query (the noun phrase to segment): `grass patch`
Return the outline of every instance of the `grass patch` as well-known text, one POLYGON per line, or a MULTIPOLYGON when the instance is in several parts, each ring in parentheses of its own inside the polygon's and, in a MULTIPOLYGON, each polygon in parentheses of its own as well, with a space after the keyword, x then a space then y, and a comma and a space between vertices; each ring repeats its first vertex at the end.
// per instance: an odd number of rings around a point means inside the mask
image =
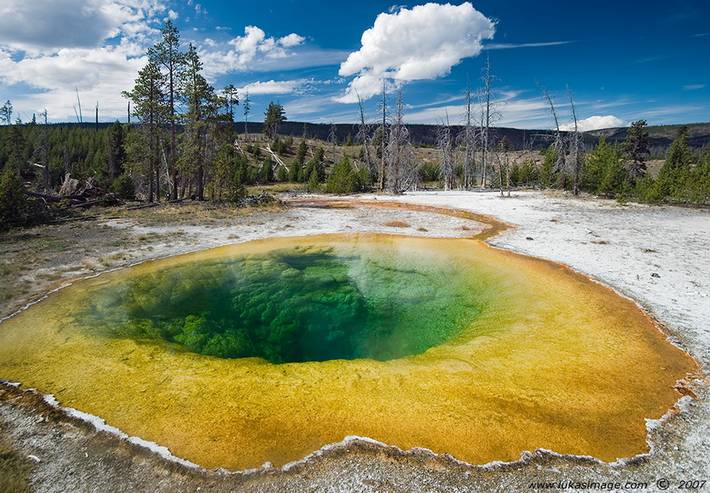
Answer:
MULTIPOLYGON (((120 209, 111 211, 111 218, 125 218, 133 220, 142 225, 151 226, 178 225, 203 225, 225 220, 232 220, 238 217, 248 216, 256 211, 272 212, 281 210, 282 206, 276 204, 272 205, 239 207, 235 205, 226 203, 206 203, 188 202, 189 203, 164 204, 154 207, 135 210, 120 209)), ((140 241, 148 241, 152 239, 149 233, 140 237, 140 241)))
POLYGON ((265 185, 258 185, 248 186, 247 189, 248 194, 257 195, 264 192, 271 193, 280 193, 294 191, 305 191, 307 185, 306 183, 290 182, 284 182, 280 183, 276 183, 265 185))

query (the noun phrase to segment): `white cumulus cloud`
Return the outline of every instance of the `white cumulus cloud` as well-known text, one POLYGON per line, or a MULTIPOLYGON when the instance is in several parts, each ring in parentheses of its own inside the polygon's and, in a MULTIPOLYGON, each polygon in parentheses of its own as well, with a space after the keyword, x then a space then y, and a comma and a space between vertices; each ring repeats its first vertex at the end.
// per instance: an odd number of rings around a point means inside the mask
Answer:
POLYGON ((279 39, 279 44, 284 47, 290 47, 297 46, 301 44, 305 41, 305 38, 295 33, 292 33, 279 39))
POLYGON ((350 54, 340 67, 339 75, 343 77, 355 76, 342 96, 336 99, 341 102, 350 103, 357 101, 357 94, 366 99, 378 93, 384 79, 396 85, 409 81, 432 79, 447 75, 451 69, 465 58, 478 55, 483 47, 481 41, 494 38, 495 23, 474 8, 470 2, 459 5, 429 3, 408 9, 402 8, 391 13, 380 13, 372 26, 362 34, 360 50, 350 54))
POLYGON ((256 26, 245 26, 244 36, 238 36, 232 39, 223 47, 208 50, 203 49, 201 54, 207 74, 212 77, 236 71, 248 70, 255 61, 261 61, 265 59, 285 59, 288 55, 287 49, 303 44, 305 38, 295 33, 279 38, 269 36, 260 28, 256 26))
POLYGON ((18 113, 25 115, 47 109, 52 120, 73 119, 77 88, 85 108, 92 107, 98 101, 101 115, 105 117, 125 114, 125 102, 120 92, 131 87, 139 69, 145 62, 145 49, 154 42, 160 22, 169 12, 162 0, 38 0, 30 2, 17 0, 1 0, 0 5, 0 88, 23 84, 33 89, 12 98, 18 113), (9 15, 7 9, 14 10, 9 15))
POLYGON ((167 10, 161 0, 3 0, 0 4, 0 45, 32 54, 54 52, 62 48, 85 48, 98 46, 106 39, 125 33, 137 35, 151 30, 145 20, 167 10))
POLYGON ((273 80, 265 81, 257 81, 238 88, 240 94, 243 94, 247 92, 251 95, 290 94, 298 91, 302 86, 309 81, 306 79, 298 79, 294 80, 287 80, 277 81, 273 80))
MULTIPOLYGON (((622 127, 626 125, 625 121, 613 115, 596 115, 578 121, 578 127, 580 131, 589 131, 610 128, 622 127)), ((570 131, 574 130, 574 123, 568 123, 559 126, 561 130, 570 131)))

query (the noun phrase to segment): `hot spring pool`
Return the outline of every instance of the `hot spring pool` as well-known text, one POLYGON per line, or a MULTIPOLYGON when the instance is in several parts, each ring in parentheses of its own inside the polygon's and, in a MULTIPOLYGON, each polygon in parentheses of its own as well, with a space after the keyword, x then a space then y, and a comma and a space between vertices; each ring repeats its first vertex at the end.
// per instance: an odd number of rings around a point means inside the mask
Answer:
POLYGON ((494 287, 490 279, 472 278, 446 259, 411 250, 391 248, 347 248, 331 246, 296 246, 291 248, 191 262, 139 275, 118 283, 111 283, 91 294, 74 316, 75 323, 89 333, 145 341, 166 341, 196 353, 225 358, 259 357, 273 363, 299 362, 365 358, 389 360, 417 354, 444 342, 468 326, 480 311, 479 305, 486 302, 486 291, 494 287))
POLYGON ((98 416, 125 432, 168 447, 176 455, 206 467, 254 468, 268 461, 281 466, 349 435, 364 436, 403 448, 422 447, 472 463, 517 460, 522 452, 539 448, 612 460, 647 450, 645 418, 659 418, 679 397, 674 383, 696 369, 695 361, 667 341, 652 321, 633 302, 557 264, 494 249, 479 240, 419 238, 364 234, 262 240, 154 261, 80 281, 0 324, 0 377, 55 396, 61 404, 98 416))

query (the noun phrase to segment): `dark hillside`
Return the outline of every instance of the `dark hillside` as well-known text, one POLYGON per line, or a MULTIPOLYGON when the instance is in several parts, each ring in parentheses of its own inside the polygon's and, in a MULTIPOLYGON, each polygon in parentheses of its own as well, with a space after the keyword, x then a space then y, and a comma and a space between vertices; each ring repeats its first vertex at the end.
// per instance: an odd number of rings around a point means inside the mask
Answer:
MULTIPOLYGON (((688 142, 690 147, 698 149, 710 144, 710 123, 695 123, 684 125, 671 125, 651 126, 647 127, 649 135, 650 146, 653 152, 665 151, 677 136, 680 129, 685 125, 688 129, 688 142)), ((611 128, 587 132, 587 134, 597 139, 603 136, 610 142, 617 143, 621 142, 626 138, 627 128, 611 128)))

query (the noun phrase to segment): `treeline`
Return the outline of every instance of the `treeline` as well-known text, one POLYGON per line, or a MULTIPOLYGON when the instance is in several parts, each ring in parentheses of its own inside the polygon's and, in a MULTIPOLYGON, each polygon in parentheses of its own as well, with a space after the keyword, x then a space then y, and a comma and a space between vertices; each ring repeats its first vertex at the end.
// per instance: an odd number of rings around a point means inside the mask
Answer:
POLYGON ((465 125, 442 123, 437 130, 438 163, 426 162, 412 144, 401 90, 390 107, 384 84, 377 125, 366 122, 362 102, 358 103, 359 118, 343 145, 336 126, 331 124, 326 141, 309 141, 305 124, 303 138, 283 137, 278 130, 286 119, 284 107, 272 101, 265 111, 261 136, 248 133, 251 104, 248 94, 240 95, 232 84, 218 91, 205 79, 201 60, 194 45, 183 46, 177 28, 168 20, 157 43, 147 53, 147 64, 141 69, 132 89, 123 93, 128 102, 132 124, 67 126, 47 124, 47 111, 28 122, 13 119, 13 106, 8 100, 0 111, 0 190, 0 229, 44 221, 63 203, 74 207, 134 198, 151 202, 193 200, 243 202, 248 185, 275 182, 301 182, 306 190, 349 193, 372 189, 396 194, 438 181, 443 189, 499 188, 501 195, 515 187, 560 188, 622 199, 652 202, 707 204, 710 200, 710 151, 698 152, 689 148, 687 132, 683 128, 667 152, 665 163, 657 177, 648 172, 649 136, 645 120, 632 123, 622 144, 613 145, 603 140, 593 147, 586 149, 584 135, 578 128, 573 98, 570 94, 574 131, 562 131, 552 98, 545 92, 555 123, 554 131, 526 134, 514 153, 504 134, 497 133, 491 125, 495 118, 490 61, 484 66, 481 110, 474 108, 472 89, 465 91, 465 125), (540 158, 537 150, 551 142, 540 158), (241 112, 242 122, 235 121, 241 112))
MULTIPOLYGON (((641 120, 632 124, 623 143, 611 144, 602 137, 599 143, 584 154, 580 161, 580 189, 597 196, 650 203, 690 204, 703 205, 710 204, 710 148, 695 150, 689 146, 687 128, 681 127, 677 136, 666 153, 664 162, 657 174, 650 173, 648 167, 649 149, 645 121, 641 120)), ((543 153, 541 164, 529 159, 510 166, 509 185, 513 187, 555 188, 572 190, 572 171, 562 160, 553 146, 543 153)), ((492 186, 501 186, 496 179, 492 186)))
MULTIPOLYGON (((245 185, 278 181, 305 182, 310 190, 323 189, 328 167, 323 146, 308 146, 305 135, 297 146, 291 136, 285 138, 279 137, 279 126, 287 119, 283 106, 272 101, 266 108, 262 127, 263 137, 248 134, 248 124, 251 107, 248 93, 241 97, 231 83, 219 92, 205 79, 197 50, 191 44, 183 51, 177 29, 169 20, 162 30, 162 38, 148 53, 148 63, 139 73, 133 89, 123 94, 132 102, 132 113, 139 123, 127 135, 124 173, 129 174, 139 195, 149 201, 190 199, 200 200, 239 201, 245 196, 245 185), (242 114, 244 127, 242 135, 235 120, 238 111, 242 114)), ((355 169, 347 159, 338 166, 338 173, 327 189, 341 189, 340 183, 345 180, 354 192, 370 184, 370 175, 355 169)))

